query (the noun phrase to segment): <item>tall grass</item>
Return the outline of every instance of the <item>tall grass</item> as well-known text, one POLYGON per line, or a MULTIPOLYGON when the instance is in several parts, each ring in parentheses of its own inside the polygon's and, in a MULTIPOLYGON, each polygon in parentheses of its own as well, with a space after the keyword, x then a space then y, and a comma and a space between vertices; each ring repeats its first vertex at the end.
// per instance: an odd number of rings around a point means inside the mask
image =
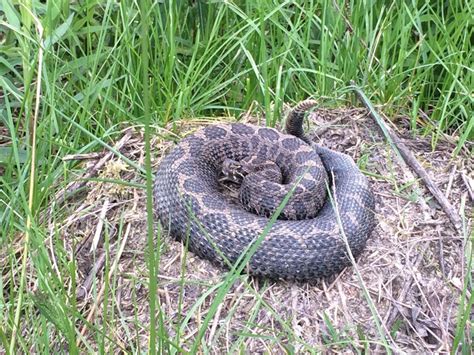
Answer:
MULTIPOLYGON (((0 125, 4 127, 0 132, 0 232, 2 272, 0 299, 0 342, 6 349, 42 352, 48 348, 50 338, 59 334, 66 339, 72 353, 81 335, 77 333, 76 322, 83 319, 69 290, 64 289, 64 280, 75 276, 77 266, 58 245, 55 266, 43 242, 50 231, 38 218, 60 186, 56 182, 71 180, 69 165, 60 159, 67 154, 89 152, 112 145, 123 125, 152 123, 159 125, 193 116, 205 116, 224 112, 237 115, 256 101, 266 109, 267 124, 272 125, 279 120, 281 104, 310 97, 323 98, 327 105, 350 104, 349 81, 354 79, 389 116, 404 115, 409 116, 413 135, 432 133, 434 148, 442 132, 455 133, 458 138, 455 154, 474 136, 473 100, 472 5, 469 1, 407 1, 403 2, 318 0, 302 2, 284 1, 174 1, 142 2, 142 8, 134 1, 57 1, 1 0, 0 8, 0 125), (29 338, 18 336, 19 313, 30 326, 29 338), (22 257, 30 259, 30 269, 20 262, 22 257), (24 287, 33 287, 38 291, 34 297, 24 287), (421 111, 427 114, 429 121, 419 119, 421 111)), ((150 260, 150 276, 154 269, 154 260, 150 260)))

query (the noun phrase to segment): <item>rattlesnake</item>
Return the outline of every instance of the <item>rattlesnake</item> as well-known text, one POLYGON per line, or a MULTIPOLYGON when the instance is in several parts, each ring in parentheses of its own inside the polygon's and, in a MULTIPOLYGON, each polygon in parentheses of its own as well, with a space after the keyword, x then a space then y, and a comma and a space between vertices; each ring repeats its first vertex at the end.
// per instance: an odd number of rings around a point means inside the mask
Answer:
POLYGON ((366 177, 361 173, 351 157, 311 143, 305 135, 302 128, 304 112, 316 104, 311 100, 306 100, 296 106, 289 114, 286 126, 287 135, 275 129, 248 124, 236 123, 210 125, 184 138, 161 162, 156 173, 154 185, 154 205, 159 221, 177 239, 187 242, 190 250, 203 258, 218 264, 234 263, 248 246, 260 236, 269 222, 269 218, 276 210, 287 193, 291 195, 289 201, 248 262, 247 270, 252 274, 265 277, 305 280, 329 276, 340 271, 350 264, 345 240, 355 258, 361 253, 375 224, 374 199, 366 177), (231 200, 222 189, 221 176, 228 166, 237 165, 236 170, 241 171, 248 165, 253 169, 256 161, 264 165, 273 164, 267 172, 250 173, 240 181, 250 186, 239 196, 245 206, 240 205, 231 200), (282 174, 272 182, 265 179, 275 175, 272 171, 277 166, 282 174), (318 185, 314 182, 320 179, 322 183, 318 185))

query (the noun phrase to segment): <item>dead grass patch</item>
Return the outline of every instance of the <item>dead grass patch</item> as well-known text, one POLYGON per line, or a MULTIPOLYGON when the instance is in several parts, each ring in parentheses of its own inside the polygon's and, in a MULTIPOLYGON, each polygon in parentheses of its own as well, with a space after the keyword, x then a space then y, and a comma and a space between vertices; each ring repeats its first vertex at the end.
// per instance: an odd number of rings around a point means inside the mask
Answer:
MULTIPOLYGON (((465 181, 473 178, 473 160, 467 151, 454 158, 450 155, 455 146, 445 139, 432 151, 429 138, 410 137, 404 117, 398 119, 399 134, 459 212, 466 217, 464 236, 455 232, 448 219, 416 176, 396 156, 383 139, 377 127, 364 110, 354 108, 338 110, 320 109, 310 115, 311 131, 315 141, 325 146, 351 155, 368 175, 376 197, 377 225, 357 265, 376 308, 392 350, 403 352, 449 352, 456 327, 457 313, 466 272, 465 245, 472 223, 472 207, 465 181)), ((146 218, 144 189, 134 184, 144 184, 144 178, 114 157, 101 169, 97 180, 88 182, 85 190, 66 207, 64 220, 59 228, 66 248, 78 262, 77 297, 84 316, 100 327, 107 327, 109 336, 123 349, 130 349, 131 344, 144 350, 147 346, 149 319, 146 254, 146 218), (103 292, 108 292, 108 308, 104 313, 103 292), (131 183, 119 186, 113 179, 131 183)), ((332 279, 310 283, 268 282, 242 276, 221 303, 205 334, 203 349, 213 353, 245 351, 252 353, 318 350, 343 353, 368 350, 384 351, 373 317, 352 267, 332 279)), ((215 295, 214 289, 219 285, 226 271, 215 267, 208 262, 186 252, 184 246, 162 235, 158 281, 158 297, 162 321, 170 339, 179 337, 182 349, 189 349, 215 295)), ((216 120, 181 120, 167 131, 159 130, 151 143, 154 169, 178 136, 216 120)), ((141 166, 144 161, 144 140, 141 130, 134 130, 121 152, 141 166)), ((85 338, 93 339, 93 330, 83 327, 85 338)), ((92 160, 82 165, 83 170, 94 164, 92 160)), ((261 121, 250 116, 243 120, 261 121)))

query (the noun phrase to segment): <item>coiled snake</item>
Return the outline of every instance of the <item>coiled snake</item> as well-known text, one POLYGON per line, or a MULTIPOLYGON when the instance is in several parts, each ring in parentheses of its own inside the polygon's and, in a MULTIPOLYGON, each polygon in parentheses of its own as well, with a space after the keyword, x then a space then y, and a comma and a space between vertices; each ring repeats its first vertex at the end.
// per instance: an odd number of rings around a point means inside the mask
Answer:
POLYGON ((276 210, 286 195, 290 197, 285 207, 250 259, 247 270, 252 274, 266 277, 305 280, 329 276, 340 271, 350 264, 345 239, 354 257, 360 254, 375 224, 374 199, 366 177, 361 173, 351 157, 311 143, 302 130, 304 113, 316 103, 311 100, 306 100, 297 105, 289 114, 286 125, 287 135, 274 129, 239 123, 210 125, 185 138, 162 160, 156 173, 154 185, 154 208, 160 222, 178 240, 187 241, 189 249, 201 257, 222 265, 226 259, 232 263, 260 236, 269 222, 269 218, 276 210), (241 177, 240 204, 235 203, 223 190, 221 180, 223 174, 229 174, 229 169, 241 177))

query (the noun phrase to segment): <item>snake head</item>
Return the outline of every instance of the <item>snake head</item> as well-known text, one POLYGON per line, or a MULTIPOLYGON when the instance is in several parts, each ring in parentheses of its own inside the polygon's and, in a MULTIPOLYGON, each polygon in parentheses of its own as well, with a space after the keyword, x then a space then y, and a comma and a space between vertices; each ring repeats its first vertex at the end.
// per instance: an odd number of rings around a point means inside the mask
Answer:
POLYGON ((257 174, 262 178, 279 183, 282 183, 282 172, 276 163, 272 161, 257 159, 254 157, 248 157, 240 161, 236 161, 227 157, 222 164, 221 176, 220 181, 223 182, 232 182, 240 185, 248 174, 257 174))
POLYGON ((220 180, 222 182, 228 181, 226 182, 232 182, 237 184, 241 184, 244 178, 248 173, 248 172, 243 164, 230 158, 227 158, 223 161, 220 180))

